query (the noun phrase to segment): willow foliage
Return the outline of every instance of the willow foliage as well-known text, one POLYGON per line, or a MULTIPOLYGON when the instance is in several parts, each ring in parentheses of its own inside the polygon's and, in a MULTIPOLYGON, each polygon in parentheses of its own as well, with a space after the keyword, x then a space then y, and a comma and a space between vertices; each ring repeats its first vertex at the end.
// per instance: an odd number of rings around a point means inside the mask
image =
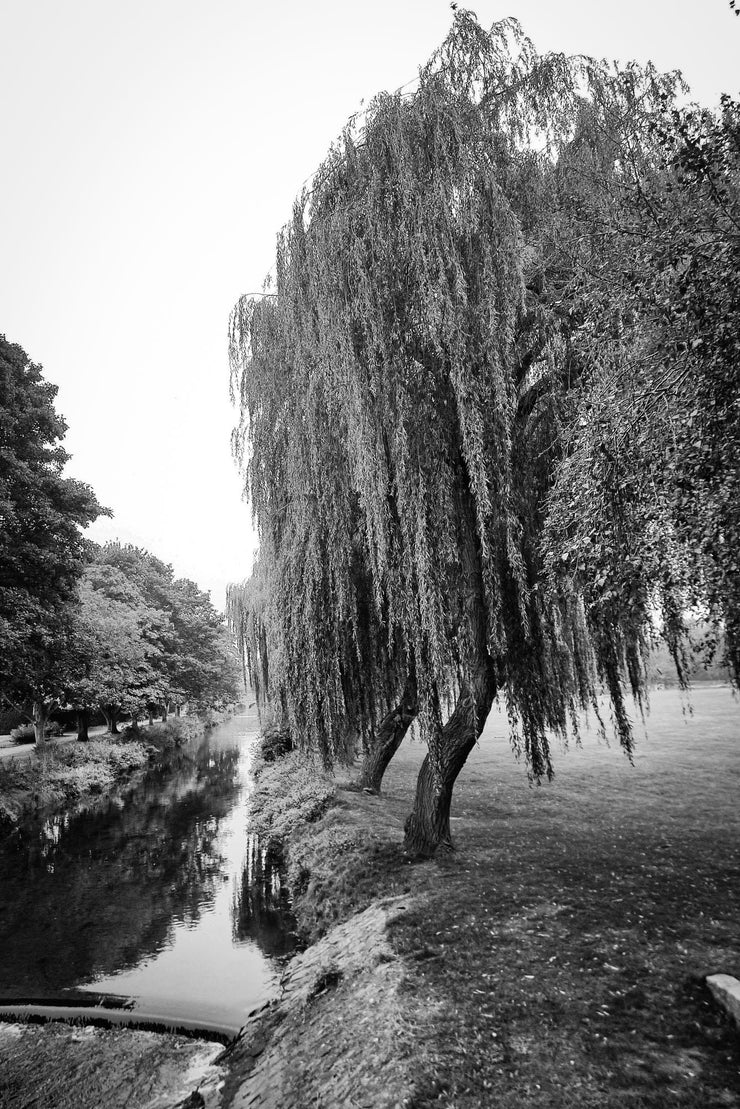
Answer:
POLYGON ((639 610, 618 642, 590 619, 581 588, 564 574, 546 591, 542 543, 547 500, 574 407, 569 395, 593 374, 589 285, 618 216, 622 192, 635 188, 653 156, 645 120, 669 102, 675 82, 648 69, 617 72, 586 59, 539 55, 512 19, 484 31, 469 13, 458 11, 448 39, 424 68, 413 95, 382 94, 372 102, 361 124, 352 120, 299 200, 278 241, 275 296, 239 302, 231 324, 232 374, 243 417, 235 435, 260 533, 274 552, 270 591, 281 660, 278 682, 299 737, 330 755, 341 751, 354 727, 363 735, 411 672, 417 680, 422 730, 437 733, 480 653, 479 620, 485 621, 485 645, 518 739, 535 776, 551 771, 547 730, 563 733, 580 708, 595 701, 597 677, 605 677, 616 701, 619 738, 629 747, 631 729, 620 698, 624 674, 639 693, 645 611, 639 610), (473 549, 477 570, 462 573, 461 551, 473 549))
POLYGON ((225 611, 228 628, 235 641, 245 686, 249 683, 253 691, 259 712, 269 703, 270 677, 270 663, 268 625, 269 617, 269 581, 266 557, 263 555, 256 560, 252 575, 240 583, 232 583, 227 586, 225 611))

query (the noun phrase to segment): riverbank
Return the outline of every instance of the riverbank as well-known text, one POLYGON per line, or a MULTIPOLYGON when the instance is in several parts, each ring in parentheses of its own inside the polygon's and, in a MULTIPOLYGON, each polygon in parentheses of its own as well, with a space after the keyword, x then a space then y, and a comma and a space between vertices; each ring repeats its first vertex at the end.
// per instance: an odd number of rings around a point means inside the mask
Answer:
POLYGON ((262 837, 283 839, 299 928, 314 943, 286 966, 284 997, 254 1016, 231 1052, 224 1105, 276 1109, 342 1105, 522 1109, 620 1109, 638 1105, 643 1109, 715 1109, 740 1103, 740 1048, 735 1027, 710 998, 703 979, 714 971, 738 975, 737 931, 740 912, 740 813, 737 806, 737 706, 728 689, 693 692, 693 716, 684 715, 680 696, 672 691, 655 692, 648 734, 637 747, 634 765, 587 732, 582 747, 559 757, 555 783, 534 789, 510 754, 505 720, 495 712, 456 786, 452 825, 457 850, 413 866, 404 859, 400 842, 424 748, 407 741, 391 764, 380 798, 350 791, 346 783, 310 773, 295 755, 263 769, 254 796, 254 819, 262 837), (367 947, 373 954, 364 962, 351 956, 367 947))
POLYGON ((145 728, 127 728, 119 735, 97 735, 86 742, 49 740, 41 750, 32 745, 20 747, 16 758, 10 755, 0 762, 0 835, 12 829, 24 815, 41 812, 50 816, 84 807, 106 799, 119 787, 127 783, 135 772, 144 770, 160 751, 196 740, 212 722, 194 716, 177 718, 145 728))
MULTIPOLYGON (((192 1013, 155 984, 132 1011, 133 995, 142 988, 125 982, 127 969, 143 963, 156 969, 158 957, 171 958, 179 936, 188 944, 202 923, 207 931, 218 914, 216 902, 233 893, 223 879, 229 871, 227 835, 216 833, 216 824, 227 821, 232 801, 242 800, 234 815, 243 827, 244 795, 237 781, 234 742, 245 748, 246 720, 239 718, 203 741, 206 723, 190 716, 142 730, 149 755, 161 751, 163 755, 118 783, 109 797, 94 796, 58 818, 26 821, 6 841, 0 867, 0 949, 3 953, 3 995, 10 1007, 0 1026, 0 1104, 5 1109, 27 1109, 29 1098, 38 1109, 98 1109, 100 1105, 138 1107, 219 1106, 223 1073, 214 1060, 224 1052, 216 1015, 201 1007, 203 979, 210 979, 215 965, 203 951, 196 967, 187 959, 175 977, 193 1001, 192 1013), (16 1008, 24 1001, 36 1002, 36 1016, 67 1013, 76 1023, 24 1024, 16 1008), (184 1035, 184 1028, 195 1030, 197 1040, 184 1035), (94 985, 104 982, 100 997, 94 985)), ((231 1037, 243 1021, 250 1006, 245 1003, 241 1020, 231 1021, 231 1037)), ((261 1004, 271 991, 256 991, 252 1005, 261 1004)), ((225 938, 231 939, 231 915, 226 907, 225 938)), ((126 735, 104 741, 112 746, 125 744, 126 735)), ((210 948, 219 947, 209 930, 210 948)))

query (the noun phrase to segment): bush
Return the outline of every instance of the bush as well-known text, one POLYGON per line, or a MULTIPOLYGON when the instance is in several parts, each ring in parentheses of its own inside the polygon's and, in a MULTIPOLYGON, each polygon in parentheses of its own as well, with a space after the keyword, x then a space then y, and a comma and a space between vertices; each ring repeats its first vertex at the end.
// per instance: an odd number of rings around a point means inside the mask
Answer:
POLYGON ((35 734, 33 725, 25 723, 13 728, 10 732, 11 739, 18 744, 25 744, 34 742, 35 738, 35 734))
POLYGON ((263 727, 260 738, 262 759, 267 763, 273 762, 277 759, 285 756, 293 750, 293 744, 289 729, 281 726, 273 721, 263 727))
POLYGON ((249 801, 251 827, 269 844, 286 845, 295 832, 318 820, 333 803, 335 795, 335 783, 305 758, 294 753, 260 770, 256 788, 249 801))
POLYGON ((181 747, 204 736, 206 726, 199 716, 189 715, 180 718, 172 717, 166 723, 157 722, 145 728, 138 725, 130 727, 124 730, 123 737, 144 742, 161 750, 167 750, 181 747))
MULTIPOLYGON (((35 738, 34 724, 24 723, 12 729, 10 735, 14 742, 18 744, 25 744, 34 742, 35 738)), ((44 732, 47 738, 56 738, 62 735, 64 732, 62 725, 56 721, 49 721, 45 726, 44 732)))
POLYGON ((34 758, 17 763, 14 759, 4 760, 0 766, 0 826, 15 823, 24 811, 36 808, 51 807, 59 809, 90 797, 109 792, 132 771, 146 766, 149 760, 149 751, 139 742, 93 740, 86 744, 56 746, 34 758))

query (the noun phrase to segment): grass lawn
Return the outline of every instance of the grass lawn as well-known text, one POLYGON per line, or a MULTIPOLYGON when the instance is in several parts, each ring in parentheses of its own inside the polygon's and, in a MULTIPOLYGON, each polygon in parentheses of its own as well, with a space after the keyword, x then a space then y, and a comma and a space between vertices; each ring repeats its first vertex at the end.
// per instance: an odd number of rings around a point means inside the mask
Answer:
MULTIPOLYGON (((740 977, 740 704, 726 688, 698 688, 692 695, 693 715, 683 715, 680 693, 666 690, 653 693, 647 738, 640 734, 632 767, 619 748, 604 746, 592 731, 557 759, 554 783, 530 787, 524 768, 510 754, 506 720, 495 710, 455 789, 452 826, 458 850, 406 869, 402 885, 425 895, 417 910, 395 925, 393 943, 413 967, 406 985, 408 1027, 400 1049, 408 1054, 418 1081, 414 1109, 430 1106, 558 1109, 562 1107, 679 1107, 740 1106, 740 1033, 711 1003, 701 979, 719 970, 740 977)), ((383 786, 388 814, 395 826, 409 811, 423 746, 406 742, 392 763, 383 786)))

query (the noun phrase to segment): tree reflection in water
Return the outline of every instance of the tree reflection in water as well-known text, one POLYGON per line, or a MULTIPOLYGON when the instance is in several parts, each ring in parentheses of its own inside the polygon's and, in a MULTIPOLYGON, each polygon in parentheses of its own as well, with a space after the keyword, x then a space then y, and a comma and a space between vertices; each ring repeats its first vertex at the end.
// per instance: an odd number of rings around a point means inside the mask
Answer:
POLYGON ((280 851, 273 846, 263 847, 257 835, 249 833, 247 843, 247 855, 240 883, 236 888, 232 906, 232 918, 233 938, 237 942, 252 938, 267 955, 278 956, 287 954, 294 950, 297 944, 289 894, 285 884, 283 862, 280 851))
MULTIPOLYGON (((31 821, 6 840, 0 852, 0 997, 49 997, 67 988, 136 967, 170 947, 176 927, 192 928, 213 905, 216 893, 230 876, 230 863, 222 855, 218 836, 227 815, 240 811, 245 802, 245 783, 242 779, 243 726, 234 722, 221 728, 222 740, 205 741, 197 751, 174 750, 164 764, 149 769, 143 781, 120 797, 75 816, 31 821)), ((240 881, 239 910, 233 913, 235 939, 252 938, 268 954, 282 953, 290 947, 285 920, 278 922, 278 906, 289 907, 274 863, 258 853, 260 861, 252 866, 259 887, 253 896, 245 883, 249 862, 240 881)), ((257 858, 251 846, 247 857, 257 858)))

